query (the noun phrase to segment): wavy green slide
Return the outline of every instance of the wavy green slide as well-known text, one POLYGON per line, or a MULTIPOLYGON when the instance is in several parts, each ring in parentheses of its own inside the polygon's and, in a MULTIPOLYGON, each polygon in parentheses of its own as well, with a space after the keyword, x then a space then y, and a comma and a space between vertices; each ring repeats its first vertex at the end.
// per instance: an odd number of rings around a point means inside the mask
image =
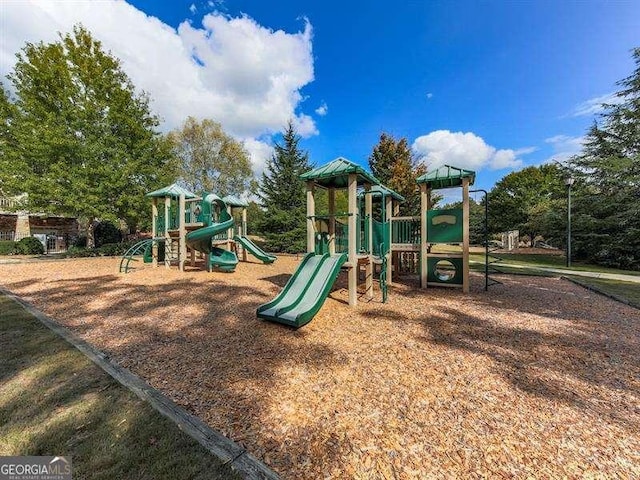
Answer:
POLYGON ((270 264, 274 262, 277 258, 276 256, 270 255, 265 252, 254 243, 246 236, 236 235, 238 236, 234 236, 234 241, 241 244, 244 248, 254 256, 266 264, 270 264))
POLYGON ((208 254, 209 264, 210 268, 217 268, 224 271, 230 272, 234 270, 238 262, 238 259, 234 252, 212 246, 212 241, 213 237, 224 232, 233 226, 234 222, 233 218, 222 208, 220 214, 220 222, 189 232, 186 236, 186 242, 188 247, 201 252, 208 254))
POLYGON ((320 309, 329 293, 339 273, 340 269, 347 259, 347 254, 331 255, 327 254, 319 255, 309 253, 305 257, 280 294, 272 301, 262 305, 257 310, 257 316, 263 319, 280 323, 298 328, 310 322, 320 309))

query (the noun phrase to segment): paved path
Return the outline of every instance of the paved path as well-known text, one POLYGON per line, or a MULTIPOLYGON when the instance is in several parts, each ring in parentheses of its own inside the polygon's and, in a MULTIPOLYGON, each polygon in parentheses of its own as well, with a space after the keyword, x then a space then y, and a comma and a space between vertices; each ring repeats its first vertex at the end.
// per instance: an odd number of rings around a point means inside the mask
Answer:
MULTIPOLYGON (((567 275, 597 278, 608 279, 631 282, 636 283, 640 283, 640 275, 634 275, 588 271, 555 268, 551 267, 537 266, 528 266, 509 264, 497 262, 491 265, 498 267, 506 267, 516 269, 529 270, 533 270, 563 275, 567 275)), ((471 261, 470 263, 481 265, 485 265, 483 262, 471 261)))

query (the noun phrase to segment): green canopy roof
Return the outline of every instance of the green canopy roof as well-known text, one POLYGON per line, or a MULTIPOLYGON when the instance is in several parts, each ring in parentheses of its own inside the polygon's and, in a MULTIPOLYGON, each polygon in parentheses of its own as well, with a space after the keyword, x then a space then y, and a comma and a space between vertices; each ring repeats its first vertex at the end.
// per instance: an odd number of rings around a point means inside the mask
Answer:
POLYGON ((353 173, 357 174, 357 178, 358 186, 367 183, 378 185, 381 183, 372 174, 368 172, 362 167, 342 157, 340 157, 320 167, 314 169, 301 175, 300 178, 306 181, 312 180, 317 184, 323 187, 328 188, 332 187, 337 188, 348 188, 348 176, 353 173))
POLYGON ((448 165, 444 165, 435 170, 430 171, 419 177, 416 180, 418 184, 427 184, 428 187, 432 189, 440 189, 461 186, 464 178, 469 178, 469 185, 473 185, 475 181, 475 172, 448 165))
POLYGON ((247 202, 242 200, 238 197, 234 195, 227 195, 222 199, 226 204, 231 206, 234 207, 245 207, 245 209, 248 205, 247 202))
POLYGON ((178 197, 182 194, 184 194, 185 198, 196 198, 198 196, 175 183, 171 185, 154 191, 146 194, 147 197, 178 197))
MULTIPOLYGON (((389 196, 400 202, 404 202, 405 198, 401 195, 389 188, 383 185, 375 185, 371 187, 370 192, 375 195, 380 195, 384 197, 389 196)), ((365 196, 365 191, 363 190, 358 193, 358 196, 365 196)))

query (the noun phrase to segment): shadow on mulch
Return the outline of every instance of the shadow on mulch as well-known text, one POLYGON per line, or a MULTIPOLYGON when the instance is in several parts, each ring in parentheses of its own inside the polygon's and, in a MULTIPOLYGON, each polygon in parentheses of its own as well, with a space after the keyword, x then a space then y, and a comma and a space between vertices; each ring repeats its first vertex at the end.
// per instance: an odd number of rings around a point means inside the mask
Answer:
MULTIPOLYGON (((178 278, 168 284, 144 285, 122 282, 122 276, 105 275, 69 280, 58 280, 39 290, 37 295, 54 304, 58 301, 67 305, 63 314, 53 314, 58 320, 112 357, 121 365, 137 374, 189 412, 198 416, 222 433, 264 459, 268 452, 283 447, 267 437, 257 452, 253 438, 248 442, 234 436, 232 432, 246 430, 247 418, 259 424, 263 412, 271 407, 268 392, 278 388, 278 371, 294 361, 303 368, 320 368, 344 363, 345 359, 323 344, 309 345, 309 333, 302 330, 283 329, 282 325, 257 320, 255 313, 256 307, 272 298, 258 289, 215 282, 204 282, 200 279, 178 278), (124 322, 108 322, 115 310, 123 310, 138 318, 158 318, 157 324, 124 322), (100 336, 118 340, 117 345, 106 348, 91 337, 94 333, 100 336), (199 308, 190 312, 188 317, 181 318, 179 305, 196 304, 199 308), (226 418, 213 417, 220 402, 225 403, 226 418), (96 298, 112 298, 113 302, 98 306, 90 301, 96 298), (90 321, 84 321, 88 314, 92 317, 90 321)), ((317 423, 305 427, 319 435, 325 428, 320 418, 317 423)), ((330 461, 340 456, 341 451, 326 451, 325 458, 330 461)), ((302 436, 299 446, 291 445, 291 451, 304 452, 305 440, 302 436)), ((287 467, 278 464, 276 458, 269 465, 276 470, 287 467)), ((18 289, 17 282, 6 286, 11 290, 18 289)), ((287 275, 278 275, 282 280, 286 283, 287 275)), ((7 371, 7 377, 17 374, 7 371)))

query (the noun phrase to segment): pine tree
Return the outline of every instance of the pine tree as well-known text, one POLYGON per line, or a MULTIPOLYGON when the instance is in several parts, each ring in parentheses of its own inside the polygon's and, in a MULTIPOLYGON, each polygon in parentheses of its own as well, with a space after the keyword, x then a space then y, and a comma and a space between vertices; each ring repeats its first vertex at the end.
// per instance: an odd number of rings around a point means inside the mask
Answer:
POLYGON ((584 150, 570 162, 577 180, 574 225, 576 254, 606 265, 624 268, 640 269, 640 47, 632 51, 636 67, 633 74, 617 83, 622 89, 616 93, 619 103, 603 105, 606 110, 601 115, 601 121, 594 123, 587 135, 584 150))
POLYGON ((265 168, 259 194, 265 211, 264 220, 260 228, 267 241, 267 248, 273 251, 293 253, 304 251, 306 247, 306 199, 304 182, 298 177, 310 169, 308 153, 301 151, 298 144, 300 140, 290 120, 283 134, 283 144, 276 143, 274 153, 265 168))

